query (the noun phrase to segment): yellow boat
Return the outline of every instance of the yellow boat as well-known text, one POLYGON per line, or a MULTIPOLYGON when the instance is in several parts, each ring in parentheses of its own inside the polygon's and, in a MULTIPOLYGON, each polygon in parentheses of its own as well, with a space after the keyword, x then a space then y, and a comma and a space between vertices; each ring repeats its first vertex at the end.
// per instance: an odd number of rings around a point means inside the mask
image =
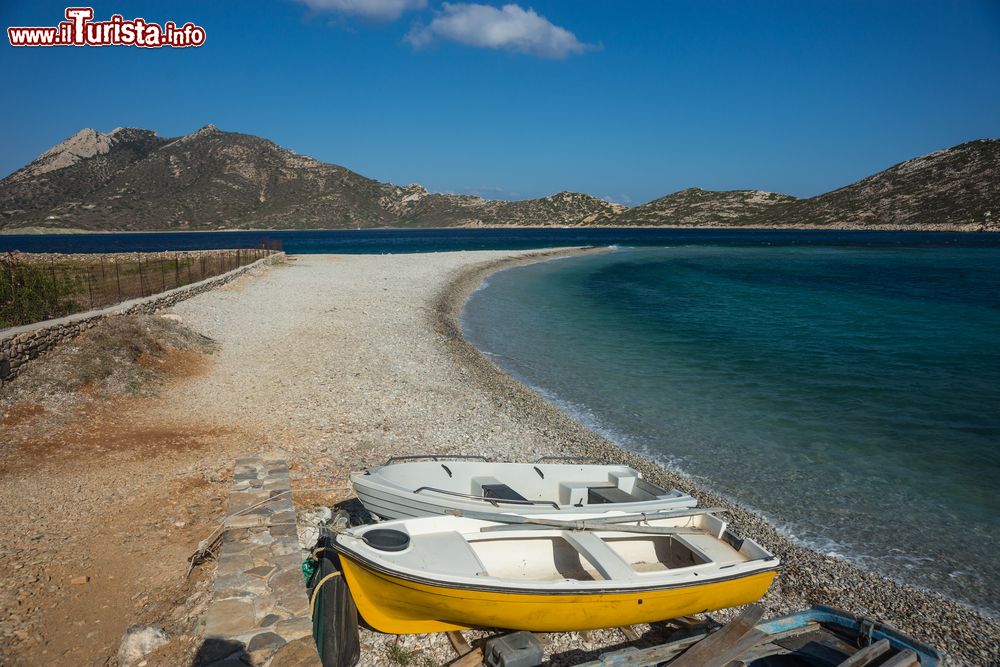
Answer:
POLYGON ((425 633, 480 627, 545 632, 584 630, 656 621, 750 603, 763 597, 779 569, 779 560, 750 539, 737 538, 719 517, 701 510, 678 510, 636 517, 606 515, 573 521, 486 514, 492 519, 440 516, 393 521, 355 528, 338 535, 334 541, 348 586, 363 619, 378 631, 396 634, 425 633))

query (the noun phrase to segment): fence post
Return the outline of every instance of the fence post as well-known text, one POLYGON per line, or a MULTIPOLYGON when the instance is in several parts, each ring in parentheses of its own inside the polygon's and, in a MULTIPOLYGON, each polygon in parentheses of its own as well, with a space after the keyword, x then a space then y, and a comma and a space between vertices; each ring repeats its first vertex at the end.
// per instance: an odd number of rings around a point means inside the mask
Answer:
POLYGON ((164 264, 165 260, 161 257, 159 264, 159 270, 161 274, 161 292, 166 291, 165 282, 165 269, 164 264))
POLYGON ((175 254, 174 258, 175 260, 175 287, 180 286, 180 279, 179 260, 179 256, 175 254))
POLYGON ((105 262, 104 257, 102 254, 100 257, 101 272, 102 274, 102 279, 106 279, 105 272, 105 262))
POLYGON ((142 267, 142 258, 141 254, 137 254, 138 260, 138 266, 140 285, 140 292, 142 297, 145 297, 144 277, 142 267))
POLYGON ((91 272, 91 267, 88 266, 86 270, 86 274, 90 304, 91 309, 95 308, 94 307, 94 301, 92 285, 91 272))
POLYGON ((115 257, 115 269, 118 300, 120 302, 123 300, 121 290, 119 268, 119 257, 115 257))

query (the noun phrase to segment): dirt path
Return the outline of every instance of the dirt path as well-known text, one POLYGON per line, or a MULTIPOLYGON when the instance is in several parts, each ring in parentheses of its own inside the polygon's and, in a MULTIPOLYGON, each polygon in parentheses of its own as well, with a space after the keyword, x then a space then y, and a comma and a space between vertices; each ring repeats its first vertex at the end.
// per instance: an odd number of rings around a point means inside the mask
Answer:
MULTIPOLYGON (((11 564, 0 573, 0 665, 113 665, 123 632, 133 623, 161 623, 173 640, 148 658, 149 667, 186 664, 196 647, 196 622, 210 596, 211 568, 198 569, 186 580, 187 558, 221 518, 229 485, 229 471, 236 454, 248 451, 288 457, 300 489, 319 489, 295 494, 299 504, 331 503, 349 496, 345 475, 352 469, 394 453, 475 446, 475 431, 462 426, 490 406, 456 395, 457 378, 440 379, 439 372, 460 373, 423 323, 423 310, 411 307, 415 298, 428 303, 449 270, 471 261, 468 253, 458 253, 433 264, 418 256, 400 258, 406 281, 389 264, 366 258, 312 257, 255 274, 181 304, 174 310, 190 327, 217 340, 217 350, 209 356, 175 353, 154 361, 170 378, 154 398, 124 398, 10 405, 4 413, 0 446, 0 498, 8 517, 0 532, 0 562, 11 564), (456 399, 466 404, 467 416, 451 412, 456 399)), ((498 431, 493 444, 500 449, 510 436, 498 431)))
MULTIPOLYGON (((187 558, 222 517, 228 491, 229 469, 235 452, 246 445, 245 433, 231 424, 204 420, 168 409, 194 383, 213 372, 213 356, 166 347, 154 355, 143 353, 133 371, 153 373, 161 378, 155 397, 139 398, 98 391, 95 387, 43 395, 33 402, 10 403, 10 393, 4 394, 0 446, 0 501, 7 511, 0 533, 0 596, 0 665, 114 665, 122 636, 131 623, 162 624, 174 641, 150 658, 149 665, 185 665, 196 646, 197 619, 210 598, 211 569, 196 569, 189 578, 187 558)), ((73 342, 91 358, 101 354, 93 339, 73 342)), ((47 358, 38 363, 36 375, 64 373, 47 358)), ((94 336, 111 336, 99 327, 94 336)))
POLYGON ((129 623, 162 622, 181 640, 193 631, 193 620, 206 597, 203 573, 186 580, 187 557, 222 514, 227 482, 218 465, 240 443, 229 431, 215 426, 173 422, 160 418, 148 401, 124 400, 93 407, 80 417, 45 437, 17 440, 0 473, 0 501, 9 511, 0 546, 0 562, 7 563, 0 585, 0 607, 5 618, 0 619, 0 663, 14 665, 102 665, 110 662, 129 623))

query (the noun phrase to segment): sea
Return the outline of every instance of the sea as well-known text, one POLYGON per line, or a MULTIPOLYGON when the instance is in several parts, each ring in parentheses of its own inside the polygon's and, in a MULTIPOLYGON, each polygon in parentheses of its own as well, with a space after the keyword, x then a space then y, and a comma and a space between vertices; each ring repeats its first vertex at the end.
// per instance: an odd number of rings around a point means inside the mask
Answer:
POLYGON ((997 616, 1000 609, 1000 235, 979 234, 756 230, 574 229, 454 230, 450 229, 272 232, 139 233, 0 237, 0 250, 72 252, 141 251, 249 247, 279 240, 288 253, 399 253, 589 245, 610 246, 609 253, 553 260, 497 272, 472 295, 461 317, 466 337, 496 363, 575 418, 627 448, 643 454, 762 514, 793 540, 911 584, 938 591, 997 616))
POLYGON ((613 253, 556 260, 496 273, 471 298, 462 316, 465 335, 500 366, 592 429, 761 513, 791 539, 908 583, 938 591, 995 615, 1000 604, 1000 248, 918 244, 867 245, 854 238, 835 243, 750 245, 683 244, 652 248, 619 246, 613 253))

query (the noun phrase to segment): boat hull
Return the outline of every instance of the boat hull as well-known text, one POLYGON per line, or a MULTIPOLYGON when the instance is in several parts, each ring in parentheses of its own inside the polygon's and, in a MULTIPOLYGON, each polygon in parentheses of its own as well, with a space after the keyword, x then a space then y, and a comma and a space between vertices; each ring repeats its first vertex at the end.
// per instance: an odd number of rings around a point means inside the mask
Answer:
POLYGON ((359 612, 366 622, 378 631, 394 634, 409 634, 462 630, 478 627, 545 632, 578 631, 651 622, 751 603, 763 597, 776 575, 776 570, 754 572, 745 576, 690 585, 630 591, 568 593, 481 590, 437 585, 405 579, 379 571, 342 553, 342 567, 359 612))
POLYGON ((488 511, 511 512, 523 516, 540 516, 556 514, 579 515, 591 515, 604 512, 619 511, 629 513, 653 512, 694 507, 697 501, 687 495, 637 502, 582 506, 541 504, 533 505, 506 505, 492 506, 481 501, 467 501, 453 497, 424 495, 388 488, 362 475, 354 475, 351 482, 359 499, 371 513, 388 520, 405 519, 448 514, 449 512, 488 511))

